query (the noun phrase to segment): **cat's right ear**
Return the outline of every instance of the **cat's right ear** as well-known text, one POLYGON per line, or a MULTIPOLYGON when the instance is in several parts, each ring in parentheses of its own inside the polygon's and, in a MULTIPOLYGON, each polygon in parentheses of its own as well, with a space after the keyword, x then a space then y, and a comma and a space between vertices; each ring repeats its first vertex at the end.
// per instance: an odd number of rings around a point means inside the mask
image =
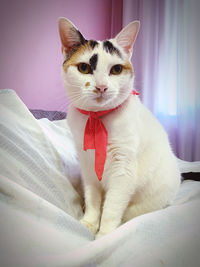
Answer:
POLYGON ((75 50, 78 47, 88 41, 86 41, 86 40, 79 31, 72 23, 72 22, 67 19, 63 17, 61 17, 58 22, 60 38, 61 38, 62 48, 62 52, 67 56, 71 54, 71 51, 75 50))

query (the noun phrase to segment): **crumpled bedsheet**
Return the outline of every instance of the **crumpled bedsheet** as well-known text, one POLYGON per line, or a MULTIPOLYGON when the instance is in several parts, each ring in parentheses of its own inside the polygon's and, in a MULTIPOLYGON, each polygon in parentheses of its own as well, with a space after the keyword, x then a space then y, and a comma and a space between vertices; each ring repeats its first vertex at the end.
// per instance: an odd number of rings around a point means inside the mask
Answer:
MULTIPOLYGON (((0 90, 0 96, 0 266, 5 267, 36 267, 83 266, 150 267, 164 266, 173 267, 195 267, 200 266, 200 183, 195 181, 184 181, 173 204, 165 209, 139 216, 124 224, 111 233, 95 241, 93 234, 78 221, 83 216, 82 205, 82 195, 80 183, 80 173, 78 161, 72 137, 67 124, 66 120, 52 122, 46 119, 36 120, 13 90, 0 90)), ((200 172, 200 162, 185 162, 178 159, 181 172, 200 172)))

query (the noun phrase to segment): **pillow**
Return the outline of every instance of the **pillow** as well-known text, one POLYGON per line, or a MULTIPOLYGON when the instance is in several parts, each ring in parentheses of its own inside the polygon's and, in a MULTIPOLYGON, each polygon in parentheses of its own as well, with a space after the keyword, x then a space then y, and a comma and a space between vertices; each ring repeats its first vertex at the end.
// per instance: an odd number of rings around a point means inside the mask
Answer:
POLYGON ((21 189, 28 190, 63 210, 70 215, 77 219, 82 216, 82 201, 80 196, 74 188, 72 184, 77 182, 80 186, 80 177, 79 166, 73 140, 67 124, 66 120, 58 121, 54 123, 46 119, 36 120, 14 91, 10 90, 0 90, 0 170, 0 176, 5 178, 0 179, 1 190, 7 190, 12 187, 13 189, 19 186, 21 189), (4 179, 5 183, 1 185, 4 179))

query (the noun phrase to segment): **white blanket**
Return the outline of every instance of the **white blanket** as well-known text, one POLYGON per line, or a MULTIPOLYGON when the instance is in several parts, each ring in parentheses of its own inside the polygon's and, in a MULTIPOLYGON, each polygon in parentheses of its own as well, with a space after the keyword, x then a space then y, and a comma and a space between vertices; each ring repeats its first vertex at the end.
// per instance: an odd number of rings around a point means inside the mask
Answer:
MULTIPOLYGON (((140 216, 121 226, 113 232, 98 240, 94 240, 94 236, 89 230, 79 223, 82 213, 79 180, 79 167, 73 142, 66 121, 59 121, 51 122, 46 119, 36 120, 15 93, 11 90, 0 90, 0 97, 0 266, 18 267, 85 266, 125 266, 144 267, 148 266, 193 267, 200 266, 200 217, 199 213, 200 201, 200 182, 186 181, 182 183, 178 194, 172 206, 165 209, 140 216)), ((179 161, 181 172, 200 171, 200 162, 191 163, 179 161)))

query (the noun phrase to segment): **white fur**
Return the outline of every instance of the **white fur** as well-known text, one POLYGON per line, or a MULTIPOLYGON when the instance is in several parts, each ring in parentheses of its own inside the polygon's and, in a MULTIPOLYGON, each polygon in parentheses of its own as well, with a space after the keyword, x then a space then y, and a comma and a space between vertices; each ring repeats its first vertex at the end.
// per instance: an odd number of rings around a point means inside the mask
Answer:
MULTIPOLYGON (((67 119, 75 141, 79 156, 82 174, 85 196, 85 215, 81 221, 95 234, 99 237, 112 231, 122 223, 127 221, 136 216, 149 212, 167 207, 173 200, 179 187, 180 181, 180 176, 175 156, 172 152, 167 135, 161 125, 148 109, 142 104, 138 96, 131 95, 133 83, 133 75, 129 72, 122 73, 119 75, 109 75, 109 71, 112 66, 116 64, 124 64, 130 58, 130 54, 125 49, 120 46, 120 34, 118 34, 116 39, 111 40, 114 45, 119 49, 122 55, 122 60, 118 55, 107 53, 102 47, 102 43, 92 51, 87 51, 79 57, 79 61, 88 63, 90 58, 94 53, 98 53, 98 61, 97 68, 92 75, 81 74, 75 66, 70 66, 66 72, 63 71, 63 77, 67 92, 68 97, 71 103, 68 112, 67 119), (110 109, 121 104, 120 108, 101 118, 108 132, 108 142, 106 163, 101 183, 97 178, 94 167, 94 150, 83 151, 83 142, 85 126, 88 116, 81 114, 76 108, 94 111, 110 109), (104 94, 101 102, 97 102, 96 98, 100 95, 93 92, 94 88, 102 84, 106 85, 108 89, 104 94), (85 86, 86 82, 90 82, 90 86, 85 86)), ((124 41, 125 35, 126 30, 122 30, 124 41)), ((137 33, 134 31, 134 38, 131 42, 133 43, 137 33)), ((135 23, 131 23, 137 28, 135 23)), ((130 26, 128 32, 130 33, 130 26)))

